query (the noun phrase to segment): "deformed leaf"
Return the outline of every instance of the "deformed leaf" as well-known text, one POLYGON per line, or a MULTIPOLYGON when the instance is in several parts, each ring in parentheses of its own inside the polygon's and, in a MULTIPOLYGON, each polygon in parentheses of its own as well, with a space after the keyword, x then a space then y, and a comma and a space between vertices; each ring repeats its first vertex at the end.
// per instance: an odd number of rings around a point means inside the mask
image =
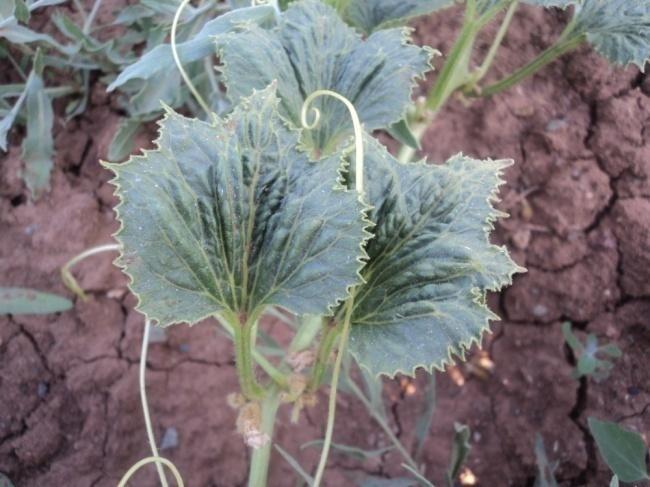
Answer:
MULTIPOLYGON (((253 25, 244 27, 238 32, 214 37, 224 66, 224 79, 230 99, 234 101, 277 80, 280 100, 280 114, 295 126, 300 126, 300 114, 305 98, 317 90, 332 90, 347 98, 355 107, 362 123, 368 131, 387 127, 403 118, 415 80, 430 68, 431 51, 408 43, 408 31, 401 29, 384 30, 375 33, 364 40, 341 20, 332 8, 315 0, 293 3, 282 16, 277 27, 271 30, 265 30, 253 25)), ((322 116, 319 126, 305 134, 303 142, 317 153, 329 154, 352 134, 352 125, 346 108, 337 100, 327 97, 316 99, 312 106, 320 110, 322 116)))
POLYGON ((394 375, 399 372, 412 375, 416 368, 441 368, 452 360, 453 354, 463 357, 467 348, 480 341, 490 319, 497 318, 486 306, 486 293, 511 283, 513 274, 522 270, 510 259, 505 248, 490 244, 488 236, 496 219, 503 214, 491 207, 502 181, 501 174, 510 161, 478 161, 458 154, 443 165, 400 164, 374 139, 367 137, 365 185, 368 199, 373 208, 369 214, 375 237, 365 246, 370 258, 362 273, 365 282, 356 292, 349 347, 360 364, 374 374, 394 375))
POLYGON ((646 63, 650 58, 650 2, 646 1, 614 0, 584 0, 575 6, 576 10, 574 18, 575 25, 574 32, 578 34, 584 34, 597 51, 612 62, 624 65, 634 63, 643 71, 646 63))
MULTIPOLYGON (((244 8, 227 13, 207 22, 197 34, 187 41, 177 43, 177 50, 180 60, 184 64, 204 58, 214 53, 214 47, 211 37, 228 31, 238 24, 246 22, 255 23, 264 23, 274 18, 274 9, 269 6, 258 6, 254 7, 244 8)), ((176 68, 172 54, 171 46, 167 44, 161 44, 145 54, 136 62, 123 70, 115 80, 108 87, 109 92, 133 79, 145 79, 158 78, 160 74, 176 68)))
POLYGON ((345 21, 365 34, 369 34, 376 30, 399 25, 406 23, 409 19, 436 11, 452 5, 454 0, 367 0, 349 2, 342 14, 345 21))
POLYGON ((615 423, 603 421, 590 417, 588 423, 590 431, 596 441, 600 453, 607 464, 621 482, 634 482, 650 479, 646 465, 646 447, 643 440, 639 434, 622 428, 615 423))
POLYGON ((218 312, 233 314, 254 313, 267 304, 281 306, 299 314, 328 314, 330 306, 346 296, 348 287, 358 283, 362 243, 366 237, 363 208, 354 191, 347 191, 339 182, 340 153, 315 163, 296 149, 300 133, 288 129, 277 114, 276 87, 272 86, 243 100, 228 119, 212 124, 182 117, 170 110, 162 122, 157 148, 122 164, 106 164, 116 175, 114 180, 121 202, 117 209, 122 226, 116 237, 125 249, 118 262, 132 278, 131 289, 139 298, 139 309, 162 326, 180 322, 193 323, 218 312))
POLYGON ((402 119, 402 120, 390 126, 387 130, 390 135, 399 142, 405 145, 414 149, 421 149, 421 145, 419 140, 412 132, 406 119, 402 119))
MULTIPOLYGON (((31 289, 4 287, 0 287, 0 315, 11 314, 46 314, 64 311, 72 308, 72 303, 67 299, 53 294, 36 291, 31 289)), ((2 479, 0 476, 0 487, 2 479)))

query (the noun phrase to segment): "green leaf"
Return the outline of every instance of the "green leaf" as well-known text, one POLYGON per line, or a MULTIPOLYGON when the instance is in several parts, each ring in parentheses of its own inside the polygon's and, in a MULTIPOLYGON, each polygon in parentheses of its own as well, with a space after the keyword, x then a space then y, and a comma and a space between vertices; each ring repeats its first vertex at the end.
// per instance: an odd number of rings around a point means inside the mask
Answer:
POLYGON ((415 426, 416 447, 415 452, 415 459, 419 460, 421 456, 426 439, 430 434, 430 430, 436 406, 436 374, 431 374, 426 377, 426 384, 422 387, 424 395, 424 401, 422 401, 422 408, 420 413, 417 418, 415 426))
MULTIPOLYGON (((390 451, 394 450, 394 447, 392 446, 371 450, 364 449, 359 447, 340 444, 332 442, 331 444, 331 448, 339 452, 357 460, 363 461, 377 458, 390 451)), ((323 443, 323 440, 314 440, 303 444, 300 448, 301 450, 313 446, 321 447, 323 443)))
MULTIPOLYGON (((368 131, 388 127, 403 118, 416 79, 429 69, 430 50, 408 44, 408 31, 401 29, 387 30, 376 32, 364 40, 343 22, 332 8, 317 1, 310 0, 292 4, 282 16, 277 29, 265 30, 253 25, 242 28, 240 32, 215 37, 223 65, 224 79, 230 99, 234 101, 277 80, 281 114, 295 126, 300 126, 300 112, 306 97, 317 90, 332 90, 345 97, 353 103, 363 124, 368 131)), ((311 105, 320 110, 322 117, 318 127, 305 134, 303 142, 317 153, 329 154, 352 134, 352 126, 347 109, 337 100, 322 96, 311 105)))
POLYGON ((0 474, 0 487, 14 487, 14 485, 13 483, 5 474, 1 473, 0 474))
POLYGON ((366 0, 349 2, 342 15, 345 21, 365 34, 369 34, 377 30, 404 24, 413 17, 424 15, 453 5, 453 0, 366 0))
POLYGON ((454 423, 454 428, 455 432, 452 445, 452 451, 450 463, 447 472, 447 480, 449 485, 453 485, 460 472, 461 467, 465 462, 471 449, 471 446, 469 442, 470 434, 470 430, 468 426, 457 423, 454 423))
POLYGON ((496 219, 503 214, 492 207, 498 188, 502 183, 501 174, 511 161, 478 161, 458 154, 443 165, 404 164, 397 161, 376 141, 369 136, 366 140, 366 190, 369 203, 373 206, 370 215, 375 236, 366 246, 370 261, 362 271, 365 283, 357 289, 350 338, 350 350, 361 365, 374 374, 394 375, 399 372, 412 375, 418 367, 442 369, 456 355, 463 357, 467 348, 480 341, 490 319, 497 318, 486 306, 486 292, 499 289, 511 283, 513 274, 522 271, 509 257, 505 248, 489 244, 488 236, 496 219))
MULTIPOLYGON (((215 48, 211 37, 218 34, 223 34, 243 22, 258 23, 262 24, 267 23, 274 18, 274 9, 269 6, 259 6, 240 9, 227 13, 207 22, 198 33, 189 40, 177 43, 177 51, 182 64, 198 60, 214 54, 215 48)), ((163 73, 176 69, 170 44, 163 44, 156 47, 142 56, 138 61, 124 69, 116 79, 108 87, 109 92, 133 79, 158 79, 163 73)))
POLYGON ((368 476, 363 478, 358 487, 417 487, 420 485, 417 481, 410 478, 403 477, 395 478, 389 478, 374 476, 368 476))
POLYGON ((420 141, 415 136, 412 132, 406 120, 402 118, 402 120, 390 126, 387 130, 390 135, 395 139, 402 144, 417 150, 421 149, 420 141))
POLYGON ((19 22, 24 23, 28 22, 30 15, 30 11, 26 4, 23 0, 14 0, 15 4, 15 11, 14 15, 19 22))
POLYGON ((36 200, 49 186, 50 173, 53 166, 54 143, 52 133, 54 115, 51 101, 45 90, 45 86, 41 74, 42 70, 40 53, 38 51, 34 59, 34 67, 26 86, 26 93, 27 133, 22 145, 22 157, 24 164, 23 178, 32 195, 36 200))
POLYGON ((427 479, 417 470, 413 467, 405 463, 402 463, 401 466, 412 474, 416 478, 417 482, 420 487, 434 487, 434 485, 427 479))
POLYGON ((114 162, 124 160, 132 152, 134 139, 142 124, 140 120, 134 119, 124 119, 121 122, 109 146, 107 157, 109 161, 114 162))
POLYGON ((74 46, 66 46, 61 44, 49 35, 36 32, 24 26, 18 24, 17 19, 13 18, 10 18, 0 24, 0 38, 5 38, 10 42, 16 44, 22 44, 38 42, 42 42, 50 45, 65 54, 69 55, 74 54, 75 49, 74 46))
MULTIPOLYGON (((31 289, 4 287, 0 287, 0 315, 13 314, 46 314, 60 312, 70 309, 73 304, 67 299, 53 294, 36 291, 31 289)), ((0 477, 0 487, 2 486, 2 477, 0 477)))
POLYGON ((536 434, 535 439, 535 454, 538 473, 536 477, 534 487, 558 487, 554 474, 558 464, 557 462, 550 462, 546 453, 542 436, 540 434, 536 434))
POLYGON ((11 109, 0 121, 0 148, 3 152, 7 150, 7 136, 14 123, 17 116, 27 96, 27 86, 34 75, 35 74, 31 73, 24 89, 11 109))
POLYGON ((301 479, 308 485, 313 485, 314 479, 305 471, 297 460, 277 444, 273 444, 275 448, 301 479))
POLYGON ((646 447, 640 435, 622 428, 615 423, 603 421, 590 417, 588 421, 589 429, 595 440, 601 455, 614 474, 623 482, 634 482, 649 479, 645 460, 646 454, 646 447))
POLYGON ((545 7, 554 7, 565 8, 576 3, 576 0, 523 0, 527 3, 533 5, 545 7))
POLYGON ((193 323, 220 311, 233 314, 258 312, 265 305, 281 306, 298 314, 328 314, 330 306, 346 296, 347 288, 357 283, 366 225, 362 215, 363 206, 354 192, 345 190, 339 182, 340 153, 315 163, 296 148, 300 133, 288 129, 278 115, 275 85, 244 99, 228 119, 212 124, 182 117, 170 110, 162 122, 156 150, 132 158, 125 164, 106 164, 116 175, 114 181, 121 201, 117 215, 123 226, 116 236, 125 249, 118 262, 132 278, 131 289, 139 298, 139 310, 163 326, 181 322, 193 323))
POLYGON ((624 65, 635 63, 643 72, 646 63, 650 58, 650 2, 646 1, 614 0, 584 0, 575 6, 575 13, 573 22, 575 22, 574 33, 584 35, 597 51, 612 62, 624 65))
POLYGON ((614 475, 611 480, 609 487, 619 487, 619 480, 617 476, 615 475, 614 475))

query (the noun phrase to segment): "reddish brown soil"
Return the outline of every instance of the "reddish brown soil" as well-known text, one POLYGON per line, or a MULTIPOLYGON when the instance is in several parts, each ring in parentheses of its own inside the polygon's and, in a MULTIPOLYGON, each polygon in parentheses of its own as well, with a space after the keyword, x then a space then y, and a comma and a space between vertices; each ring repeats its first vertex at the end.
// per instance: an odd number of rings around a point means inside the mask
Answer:
MULTIPOLYGON (((610 476, 585 428, 588 416, 614 420, 647 435, 650 430, 650 372, 646 364, 650 340, 650 120, 650 80, 634 69, 614 69, 587 48, 562 59, 510 92, 468 105, 452 100, 427 134, 424 151, 436 162, 460 151, 476 157, 514 158, 500 206, 513 215, 498 226, 496 239, 510 247, 518 263, 530 270, 491 302, 504 319, 484 344, 495 366, 491 374, 478 374, 476 364, 459 366, 466 382, 461 387, 446 374, 439 374, 437 407, 424 457, 427 475, 439 486, 448 462, 454 420, 471 426, 472 450, 468 465, 482 486, 531 486, 535 475, 533 444, 535 432, 543 435, 550 458, 559 461, 557 476, 563 486, 605 486, 610 476), (567 319, 579 330, 619 344, 624 354, 607 380, 571 379, 574 358, 564 345, 559 325, 567 319)), ((114 486, 127 467, 148 454, 137 388, 137 363, 143 324, 121 274, 112 267, 110 255, 100 255, 81 264, 77 273, 91 297, 86 303, 77 299, 73 310, 56 316, 0 318, 0 469, 21 487, 62 486, 114 486)), ((25 286, 67 294, 57 274, 61 265, 85 248, 110 241, 116 227, 109 176, 98 164, 119 120, 100 84, 95 85, 92 108, 77 120, 56 125, 57 156, 50 194, 32 204, 19 178, 19 134, 14 134, 10 153, 0 157, 0 285, 25 286)), ((236 486, 245 484, 248 453, 234 429, 235 414, 226 404, 225 395, 237 389, 232 349, 210 322, 191 328, 181 326, 171 329, 166 342, 151 346, 148 376, 150 399, 157 437, 175 429, 179 443, 163 452, 179 466, 189 486, 236 486)), ((522 7, 498 57, 496 74, 506 72, 540 51, 557 33, 564 20, 562 13, 522 7)), ((388 442, 354 398, 341 397, 334 441, 370 448, 385 446, 388 442)), ((323 436, 325 407, 322 401, 295 427, 282 412, 276 441, 299 458, 306 469, 316 464, 316 450, 299 451, 300 444, 323 436)), ((361 464, 334 452, 327 473, 328 486, 349 485, 367 473, 383 476, 403 476, 397 453, 361 464)), ((413 443, 413 425, 421 404, 420 392, 408 395, 396 380, 386 384, 386 396, 396 432, 408 446, 413 443)), ((418 23, 418 39, 447 52, 458 25, 458 10, 418 23)), ((292 485, 292 473, 279 456, 273 458, 270 486, 292 485)), ((151 470, 137 475, 135 485, 156 485, 151 470)))

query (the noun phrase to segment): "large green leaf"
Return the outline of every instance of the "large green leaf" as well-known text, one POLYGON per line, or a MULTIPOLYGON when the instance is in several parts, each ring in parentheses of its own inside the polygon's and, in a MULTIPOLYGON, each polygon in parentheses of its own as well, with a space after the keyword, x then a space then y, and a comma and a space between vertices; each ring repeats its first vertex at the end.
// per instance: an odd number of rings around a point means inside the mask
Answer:
POLYGON ((366 0, 364 1, 353 1, 348 3, 342 15, 345 20, 365 34, 369 34, 376 30, 403 24, 412 18, 430 13, 452 5, 454 0, 366 0))
POLYGON ((375 374, 393 375, 400 372, 412 375, 417 367, 442 368, 455 354, 462 357, 472 343, 479 342, 491 319, 497 317, 485 306, 486 290, 497 290, 511 282, 513 274, 521 270, 509 257, 505 249, 489 243, 487 238, 495 220, 502 214, 492 207, 498 187, 502 184, 501 173, 510 161, 478 161, 458 154, 443 165, 411 164, 398 163, 375 139, 367 138, 366 172, 365 183, 369 202, 373 207, 369 218, 377 225, 372 229, 375 236, 366 246, 370 259, 362 274, 367 283, 357 288, 349 346, 359 363, 375 374))
MULTIPOLYGON (((385 128, 401 119, 410 100, 415 80, 430 68, 431 51, 408 43, 407 30, 397 29, 379 31, 364 40, 343 22, 332 8, 314 0, 293 3, 282 16, 277 28, 267 31, 251 24, 239 32, 215 37, 224 69, 224 78, 230 98, 234 101, 277 80, 281 114, 295 126, 300 126, 301 108, 306 97, 317 90, 326 89, 335 91, 352 102, 367 130, 385 128)), ((318 128, 305 134, 304 143, 318 152, 329 154, 353 132, 349 114, 340 101, 329 98, 319 98, 312 104, 322 112, 322 118, 318 128)))
POLYGON ((139 298, 139 309, 162 326, 185 321, 192 323, 217 312, 251 313, 266 305, 279 305, 299 314, 326 314, 331 306, 347 295, 347 288, 358 282, 362 243, 366 235, 362 213, 363 207, 354 192, 345 190, 339 182, 340 153, 315 163, 296 148, 300 133, 288 129, 277 115, 276 87, 272 86, 242 101, 229 118, 213 125, 180 116, 170 110, 162 122, 157 149, 130 159, 126 164, 105 164, 117 174, 114 180, 121 201, 117 213, 122 225, 117 237, 125 249, 118 262, 132 278, 131 288, 139 298))
POLYGON ((590 417, 588 423, 591 433, 595 439, 600 453, 609 467, 622 482, 635 482, 643 480, 650 480, 646 464, 646 447, 641 436, 637 433, 623 429, 615 423, 598 420, 590 417))
POLYGON ((613 62, 624 65, 634 63, 644 71, 645 64, 650 58, 650 2, 645 0, 584 0, 577 4, 574 20, 576 24, 574 32, 580 34, 584 34, 598 52, 613 62))

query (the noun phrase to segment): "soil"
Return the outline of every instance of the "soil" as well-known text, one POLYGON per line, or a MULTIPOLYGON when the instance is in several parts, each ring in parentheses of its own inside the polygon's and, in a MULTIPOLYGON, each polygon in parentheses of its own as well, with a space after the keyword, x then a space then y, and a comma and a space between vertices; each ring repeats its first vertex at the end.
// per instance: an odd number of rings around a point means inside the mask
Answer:
MULTIPOLYGON (((587 47, 568 55, 510 91, 486 100, 451 100, 424 137, 424 153, 435 162, 461 151, 471 156, 515 159, 501 193, 500 208, 512 215, 498 225, 494 240, 507 245, 518 263, 528 268, 507 291, 491 297, 492 306, 503 318, 471 361, 437 375, 436 409, 423 459, 426 476, 441 486, 449 458, 454 421, 470 425, 472 450, 467 465, 481 486, 532 486, 536 474, 534 440, 537 432, 543 437, 550 459, 559 462, 555 473, 561 486, 607 486, 610 475, 585 427, 588 416, 616 421, 647 436, 650 431, 650 370, 647 366, 650 329, 650 79, 635 68, 614 68, 587 47), (623 352, 607 380, 572 379, 575 358, 563 342, 561 322, 569 320, 582 338, 587 332, 619 345, 623 352), (487 356, 494 365, 490 373, 479 366, 487 356)), ((90 299, 76 301, 72 311, 44 317, 0 317, 0 469, 20 487, 61 486, 113 486, 130 465, 148 454, 137 385, 137 365, 143 326, 123 276, 111 265, 112 255, 104 254, 80 263, 76 272, 90 299)), ((0 285, 32 287, 68 295, 58 276, 64 262, 88 247, 109 242, 117 226, 112 209, 115 203, 107 172, 98 166, 120 119, 101 83, 95 82, 90 110, 72 121, 56 120, 56 161, 49 194, 32 203, 20 179, 20 133, 13 133, 10 153, 0 156, 0 285)), ((237 389, 232 348, 210 321, 193 327, 180 326, 170 329, 165 341, 151 345, 148 375, 148 392, 157 437, 163 440, 163 453, 177 465, 190 486, 245 486, 249 453, 234 429, 235 414, 226 404, 226 395, 237 389)), ((551 42, 566 20, 564 12, 521 6, 500 52, 491 80, 525 62, 551 42)), ((385 397, 395 433, 409 446, 414 443, 414 424, 422 403, 423 373, 411 385, 405 377, 385 382, 385 397)), ((345 395, 340 399, 334 441, 375 450, 389 443, 356 400, 345 395)), ((276 440, 308 469, 317 462, 317 449, 300 450, 300 444, 324 436, 324 399, 293 426, 283 410, 276 440)), ((327 486, 350 485, 367 474, 383 477, 404 476, 399 456, 392 451, 377 459, 360 462, 334 452, 326 474, 327 486)), ((461 18, 458 9, 417 22, 416 39, 447 53, 461 18)), ((269 485, 294 485, 292 469, 275 453, 269 485)), ((151 468, 136 475, 133 485, 157 485, 151 468)), ((140 137, 139 147, 150 145, 151 132, 140 137)), ((478 45, 484 53, 490 44, 488 35, 478 45)))

